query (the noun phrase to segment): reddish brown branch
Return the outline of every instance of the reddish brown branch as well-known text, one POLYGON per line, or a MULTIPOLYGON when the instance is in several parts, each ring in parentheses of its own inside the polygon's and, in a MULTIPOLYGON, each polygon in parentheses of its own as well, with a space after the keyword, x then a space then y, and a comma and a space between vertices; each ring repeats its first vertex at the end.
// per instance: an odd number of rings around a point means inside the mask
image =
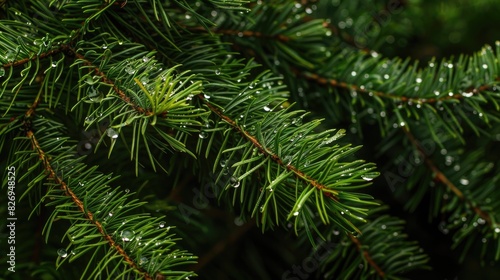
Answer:
POLYGON ((403 130, 410 141, 417 149, 424 158, 425 162, 429 169, 433 172, 435 181, 439 182, 445 186, 450 190, 462 201, 470 208, 480 217, 484 220, 491 226, 492 222, 490 215, 482 210, 465 197, 463 193, 459 190, 435 164, 422 146, 414 136, 407 128, 403 127, 403 130))
POLYGON ((34 55, 30 58, 25 58, 2 65, 3 68, 15 67, 26 64, 27 63, 30 61, 34 61, 38 59, 42 59, 47 57, 55 55, 64 51, 64 46, 61 46, 60 48, 49 51, 45 53, 43 53, 37 56, 38 55, 34 55))
POLYGON ((385 273, 375 262, 368 251, 363 249, 362 246, 362 245, 358 239, 351 234, 349 234, 349 237, 354 244, 355 244, 358 251, 361 252, 366 261, 368 262, 370 266, 374 268, 377 273, 381 278, 385 278, 385 273))
MULTIPOLYGON (((204 102, 210 110, 216 114, 225 121, 246 138, 258 149, 260 153, 269 157, 274 161, 280 165, 285 166, 286 169, 294 173, 297 178, 304 180, 311 185, 319 190, 328 189, 327 187, 316 180, 310 177, 304 173, 296 167, 290 164, 284 164, 283 160, 280 157, 264 147, 256 138, 236 124, 236 122, 229 117, 223 114, 219 109, 208 102, 204 102)), ((323 191, 322 193, 329 198, 336 201, 339 201, 338 195, 338 191, 328 192, 323 191)), ((205 101, 204 95, 198 95, 199 98, 205 101)))
POLYGON ((91 67, 96 75, 100 77, 101 81, 109 85, 111 85, 115 93, 117 93, 120 98, 138 112, 147 116, 150 116, 154 114, 153 112, 143 108, 136 104, 126 95, 124 91, 119 88, 114 82, 114 81, 107 77, 105 73, 101 71, 98 67, 94 65, 82 55, 78 53, 74 52, 73 52, 76 58, 77 58, 83 61, 84 65, 91 67))
POLYGON ((42 161, 46 171, 48 174, 48 178, 54 180, 55 183, 60 185, 61 189, 64 190, 67 196, 71 197, 72 201, 78 208, 87 218, 91 222, 95 225, 99 232, 102 236, 109 244, 113 248, 122 256, 126 263, 135 269, 143 274, 145 279, 151 280, 154 278, 136 264, 132 259, 120 245, 116 243, 112 237, 106 233, 101 223, 95 218, 93 213, 89 211, 86 211, 83 203, 67 184, 58 176, 53 168, 50 163, 50 157, 46 155, 40 146, 36 138, 31 130, 27 131, 27 136, 30 140, 32 144, 33 149, 37 152, 41 161, 42 161))
MULTIPOLYGON (((296 76, 301 76, 308 80, 313 81, 320 85, 325 86, 329 86, 351 90, 367 94, 372 94, 379 97, 383 98, 392 99, 404 103, 424 104, 426 103, 431 104, 448 100, 453 99, 457 100, 465 97, 461 94, 455 94, 451 96, 446 96, 438 98, 430 98, 426 99, 422 98, 414 98, 403 96, 396 95, 388 93, 378 91, 374 91, 367 89, 362 88, 356 85, 348 84, 344 82, 340 82, 334 79, 330 79, 326 78, 314 73, 306 73, 301 71, 297 69, 292 69, 292 70, 296 76)), ((474 94, 478 94, 483 91, 487 90, 492 87, 488 85, 484 85, 477 88, 471 88, 465 91, 474 94)), ((500 77, 495 80, 499 81, 500 77)))

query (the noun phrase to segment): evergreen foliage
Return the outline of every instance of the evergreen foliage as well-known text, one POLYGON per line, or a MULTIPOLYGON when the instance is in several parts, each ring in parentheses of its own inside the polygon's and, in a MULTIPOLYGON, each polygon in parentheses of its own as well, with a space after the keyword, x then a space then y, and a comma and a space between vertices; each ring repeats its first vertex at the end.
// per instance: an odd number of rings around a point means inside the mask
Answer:
MULTIPOLYGON (((399 279, 439 275, 442 267, 428 235, 439 234, 453 263, 480 263, 485 276, 497 272, 500 255, 500 192, 495 190, 500 178, 496 144, 500 139, 500 43, 486 45, 478 52, 453 58, 433 58, 426 62, 395 57, 394 36, 408 33, 427 3, 416 1, 363 1, 137 0, 83 0, 5 1, 0 4, 0 138, 3 193, 0 197, 2 265, 8 265, 0 274, 6 279, 304 279, 399 279), (15 217, 15 265, 9 264, 11 227, 15 217), (426 218, 425 229, 417 229, 415 216, 426 218), (399 23, 395 16, 409 10, 399 23)), ((460 40, 453 30, 449 40, 460 40)), ((495 1, 480 1, 482 6, 495 1)))

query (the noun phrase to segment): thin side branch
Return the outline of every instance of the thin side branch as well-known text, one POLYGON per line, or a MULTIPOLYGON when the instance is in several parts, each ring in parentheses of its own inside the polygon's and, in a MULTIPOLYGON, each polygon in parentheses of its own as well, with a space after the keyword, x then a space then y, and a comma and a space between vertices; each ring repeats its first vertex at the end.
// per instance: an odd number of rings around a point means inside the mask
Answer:
MULTIPOLYGON (((232 126, 233 129, 237 131, 252 143, 259 151, 262 154, 269 157, 278 164, 284 166, 288 170, 294 173, 296 177, 307 182, 307 183, 320 190, 328 188, 316 180, 310 177, 304 173, 296 167, 290 164, 285 164, 281 158, 277 155, 271 151, 267 149, 253 136, 248 132, 241 128, 234 120, 229 117, 225 115, 216 107, 206 101, 203 95, 198 95, 199 98, 203 100, 209 109, 216 114, 222 119, 232 126)), ((326 196, 332 200, 339 201, 338 195, 339 193, 335 191, 327 192, 321 192, 326 196)))
MULTIPOLYGON (((314 73, 309 73, 303 72, 297 69, 292 69, 295 75, 304 77, 305 79, 313 81, 323 86, 330 86, 350 90, 354 90, 361 93, 367 94, 372 94, 379 97, 383 98, 390 99, 403 103, 425 104, 426 103, 431 104, 444 101, 453 99, 457 100, 465 98, 463 94, 455 94, 451 96, 447 95, 439 98, 417 98, 398 95, 388 93, 379 91, 373 91, 368 89, 362 88, 356 85, 338 81, 334 79, 330 79, 326 78, 314 73)), ((470 88, 464 91, 471 94, 476 95, 483 91, 490 89, 492 87, 489 85, 483 85, 477 88, 470 88)), ((496 81, 500 80, 499 76, 496 81)))
POLYGON ((462 201, 480 217, 484 220, 491 226, 492 222, 490 215, 482 210, 476 206, 468 199, 464 195, 447 177, 436 165, 432 160, 428 154, 426 154, 425 150, 422 146, 414 136, 408 129, 404 127, 403 130, 410 141, 417 149, 424 158, 427 166, 434 174, 434 180, 440 182, 450 190, 462 201))
POLYGON ((362 246, 362 245, 358 239, 351 234, 349 234, 349 237, 354 244, 355 244, 358 251, 363 254, 363 256, 365 259, 370 265, 377 273, 381 278, 385 278, 385 273, 372 258, 369 252, 368 251, 363 249, 362 246))

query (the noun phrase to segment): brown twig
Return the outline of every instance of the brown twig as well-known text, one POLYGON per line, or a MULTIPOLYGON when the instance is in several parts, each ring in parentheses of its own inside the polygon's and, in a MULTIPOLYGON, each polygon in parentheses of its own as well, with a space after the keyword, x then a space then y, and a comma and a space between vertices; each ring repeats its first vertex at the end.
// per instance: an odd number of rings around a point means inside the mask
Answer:
POLYGON ((454 193, 455 195, 469 207, 480 217, 484 220, 491 226, 492 222, 490 215, 482 210, 476 206, 468 199, 464 195, 447 177, 435 164, 422 146, 410 131, 405 127, 403 127, 403 130, 410 141, 417 149, 424 158, 425 162, 429 169, 433 172, 434 176, 434 180, 441 183, 454 193))
POLYGON ((363 249, 362 246, 362 245, 358 239, 351 234, 348 235, 351 240, 356 246, 357 250, 363 254, 363 256, 370 266, 374 268, 377 273, 381 278, 385 278, 385 273, 375 262, 368 251, 363 249))
POLYGON ((85 210, 85 207, 82 201, 62 179, 57 175, 50 162, 50 157, 47 155, 45 153, 40 146, 33 132, 30 129, 27 133, 27 137, 29 138, 32 144, 33 149, 37 152, 40 159, 42 161, 46 171, 48 174, 48 178, 53 180, 56 184, 60 185, 61 189, 65 191, 66 195, 70 197, 79 210, 85 215, 90 222, 94 224, 99 232, 102 236, 109 244, 113 248, 122 256, 126 263, 135 269, 143 274, 145 279, 151 280, 154 278, 136 264, 120 245, 116 243, 112 237, 106 233, 101 223, 96 219, 91 211, 85 210))
MULTIPOLYGON (((294 173, 297 178, 304 180, 311 185, 319 190, 328 189, 327 187, 316 180, 310 177, 304 173, 296 167, 290 164, 285 164, 281 158, 277 155, 271 151, 267 149, 253 136, 248 132, 243 129, 233 120, 229 117, 223 114, 219 109, 208 102, 204 102, 210 110, 216 114, 225 121, 246 138, 258 149, 260 153, 269 157, 274 161, 280 165, 285 166, 286 169, 294 173)), ((340 193, 337 191, 321 192, 326 196, 331 199, 335 201, 339 201, 338 194, 340 193)), ((199 98, 205 101, 204 95, 198 95, 199 98)))
MULTIPOLYGON (((465 95, 459 94, 455 94, 451 96, 446 96, 439 98, 430 98, 426 99, 422 98, 414 98, 387 93, 379 91, 374 91, 367 89, 362 88, 356 85, 338 81, 334 79, 330 79, 326 78, 314 73, 308 73, 302 72, 297 69, 292 69, 295 75, 304 77, 305 79, 313 81, 320 85, 325 86, 329 86, 351 90, 380 97, 395 100, 403 103, 426 104, 424 103, 431 104, 448 100, 455 99, 453 100, 463 99, 465 95)), ((470 88, 465 91, 466 92, 474 94, 478 94, 483 91, 490 89, 492 87, 489 85, 483 85, 477 88, 470 88)), ((500 82, 500 76, 495 80, 500 82)))

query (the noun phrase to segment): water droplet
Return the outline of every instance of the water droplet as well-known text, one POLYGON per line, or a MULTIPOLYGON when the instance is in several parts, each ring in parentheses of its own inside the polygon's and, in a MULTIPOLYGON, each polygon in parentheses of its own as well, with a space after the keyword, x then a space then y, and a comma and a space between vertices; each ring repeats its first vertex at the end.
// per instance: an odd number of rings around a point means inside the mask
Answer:
POLYGON ((381 225, 381 229, 386 229, 388 227, 385 225, 381 225))
POLYGON ((204 97, 205 99, 209 99, 212 97, 209 95, 204 93, 204 97))
POLYGON ((469 184, 469 180, 465 178, 461 178, 460 181, 461 184, 464 185, 468 185, 469 184))
POLYGON ((221 74, 221 70, 220 69, 216 69, 215 72, 216 75, 220 75, 221 74))
POLYGON ((100 94, 95 88, 91 86, 88 91, 88 96, 90 101, 95 102, 100 102, 102 99, 100 94))
POLYGON ((110 217, 114 216, 113 215, 113 212, 109 212, 108 215, 110 217))
POLYGON ((483 64, 482 67, 484 69, 488 69, 488 65, 487 64, 483 64))
POLYGON ((496 232, 494 233, 500 233, 500 228, 499 227, 495 227, 494 231, 496 232))
POLYGON ((132 75, 133 74, 135 73, 135 69, 134 69, 130 66, 126 66, 125 68, 125 72, 127 72, 127 73, 132 75))
POLYGON ((0 67, 0 77, 3 77, 5 74, 5 69, 2 67, 0 67))
POLYGON ((302 123, 302 117, 297 117, 299 118, 295 118, 292 120, 292 124, 297 125, 295 126, 300 126, 302 123))
POLYGON ((422 79, 421 78, 417 78, 416 81, 416 83, 421 83, 422 81, 422 79))
POLYGON ((63 248, 59 249, 58 248, 57 254, 62 258, 68 257, 66 256, 68 255, 67 251, 63 248))
POLYGON ((147 263, 149 261, 148 258, 143 256, 144 257, 141 257, 139 261, 139 265, 143 265, 147 263))
POLYGON ((230 185, 234 188, 238 188, 240 186, 240 182, 236 177, 232 176, 230 179, 230 185))
POLYGON ((477 223, 482 225, 485 224, 485 220, 481 218, 478 218, 477 223))
POLYGON ((108 137, 112 138, 113 139, 119 138, 118 137, 118 133, 112 128, 108 128, 106 131, 108 137))
POLYGON ((375 172, 371 173, 367 173, 362 175, 362 179, 364 179, 366 181, 371 181, 379 175, 379 173, 378 172, 375 172))
POLYGON ((143 62, 149 62, 150 60, 150 58, 146 56, 143 56, 142 59, 143 62))
POLYGON ((143 85, 145 85, 149 82, 149 78, 145 76, 142 76, 140 80, 143 85))
POLYGON ((202 139, 204 139, 208 137, 208 133, 207 133, 203 131, 202 130, 199 134, 199 138, 202 139))
POLYGON ((268 112, 271 111, 271 108, 267 106, 264 106, 263 110, 264 108, 264 111, 268 112))
POLYGON ((167 223, 163 221, 159 223, 159 228, 164 228, 166 224, 167 223))
POLYGON ((293 213, 294 216, 298 216, 299 215, 299 211, 297 211, 293 213))
POLYGON ((55 68, 57 65, 57 63, 56 62, 52 62, 51 65, 51 67, 55 68))
POLYGON ((134 239, 135 235, 132 231, 128 230, 125 230, 121 232, 120 236, 122 240, 122 241, 127 242, 132 241, 134 239))
POLYGON ((224 168, 224 166, 225 168, 227 164, 227 160, 221 160, 220 162, 220 166, 224 168))
POLYGON ((340 234, 341 233, 337 230, 333 230, 333 235, 337 235, 336 236, 340 234))
POLYGON ((355 76, 358 74, 354 71, 352 71, 351 74, 351 76, 355 76))
POLYGON ((130 191, 128 188, 124 190, 125 193, 129 193, 130 191))

